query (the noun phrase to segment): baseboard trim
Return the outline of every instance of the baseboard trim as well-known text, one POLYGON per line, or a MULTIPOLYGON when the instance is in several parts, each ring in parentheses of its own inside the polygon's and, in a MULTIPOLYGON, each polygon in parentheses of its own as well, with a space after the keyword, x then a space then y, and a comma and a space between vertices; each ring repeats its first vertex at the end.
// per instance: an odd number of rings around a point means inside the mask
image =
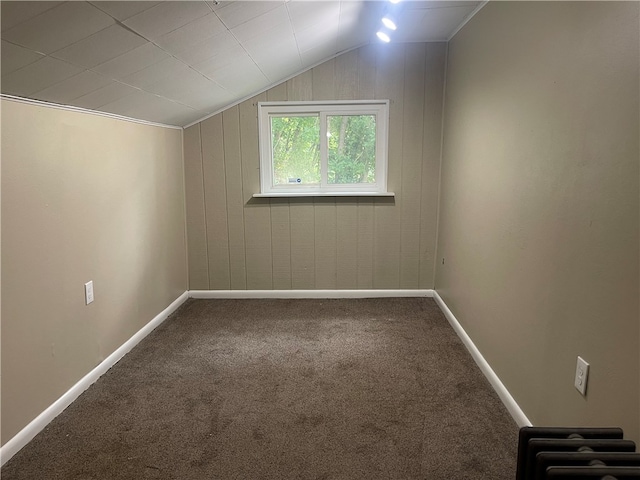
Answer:
POLYGON ((490 383, 505 406, 512 417, 519 427, 532 426, 532 424, 500 379, 483 356, 459 322, 437 292, 434 290, 433 297, 450 324, 461 340, 482 372, 490 383))
POLYGON ((433 297, 434 291, 429 289, 364 289, 360 290, 191 290, 188 292, 189 298, 204 299, 268 299, 321 298, 375 298, 398 297, 433 297))
POLYGON ((166 319, 172 313, 186 301, 189 293, 185 291, 174 301, 97 366, 81 379, 57 400, 40 414, 5 444, 0 449, 0 466, 4 464, 28 443, 81 394, 94 383, 127 353, 166 319))

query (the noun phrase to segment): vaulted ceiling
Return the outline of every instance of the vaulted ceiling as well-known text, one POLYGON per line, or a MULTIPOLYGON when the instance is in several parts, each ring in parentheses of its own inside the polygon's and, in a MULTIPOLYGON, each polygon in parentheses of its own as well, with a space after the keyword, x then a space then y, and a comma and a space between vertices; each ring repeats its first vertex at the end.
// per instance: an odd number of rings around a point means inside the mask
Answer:
POLYGON ((198 0, 194 1, 37 1, 2 1, 1 6, 1 91, 5 94, 96 110, 163 124, 184 126, 255 94, 342 52, 378 40, 375 35, 386 9, 395 9, 398 28, 392 35, 392 42, 446 41, 482 1, 405 1, 394 5, 386 1, 340 0, 217 1, 198 0))

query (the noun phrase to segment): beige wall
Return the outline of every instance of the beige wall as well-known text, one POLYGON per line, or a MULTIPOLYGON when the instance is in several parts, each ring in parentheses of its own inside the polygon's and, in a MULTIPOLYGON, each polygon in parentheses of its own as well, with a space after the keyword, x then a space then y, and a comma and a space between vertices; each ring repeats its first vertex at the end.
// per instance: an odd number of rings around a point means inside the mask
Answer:
POLYGON ((534 424, 569 425, 622 425, 629 437, 640 441, 639 276, 639 3, 553 2, 490 2, 449 42, 436 289, 534 424), (577 355, 583 356, 591 365, 588 395, 584 398, 572 387, 577 355))
POLYGON ((86 374, 185 291, 187 286, 181 130, 147 126, 102 117, 2 100, 2 443, 6 442, 86 374), (94 280, 95 302, 85 307, 83 284, 94 280))
POLYGON ((446 44, 432 43, 365 47, 342 55, 186 130, 184 135, 188 226, 190 289, 300 289, 433 288, 435 233, 440 152, 443 79, 446 44), (346 99, 390 99, 389 190, 396 193, 395 200, 364 198, 253 199, 252 195, 259 192, 259 169, 257 119, 257 102, 269 100, 341 100, 346 99))

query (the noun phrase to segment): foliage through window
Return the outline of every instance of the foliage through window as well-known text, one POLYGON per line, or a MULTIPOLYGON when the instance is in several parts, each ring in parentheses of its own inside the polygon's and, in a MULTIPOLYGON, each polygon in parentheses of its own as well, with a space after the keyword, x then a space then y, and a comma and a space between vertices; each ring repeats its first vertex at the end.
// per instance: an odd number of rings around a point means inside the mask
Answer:
POLYGON ((353 195, 386 194, 388 101, 372 101, 368 102, 263 102, 259 103, 261 174, 261 195, 353 195))

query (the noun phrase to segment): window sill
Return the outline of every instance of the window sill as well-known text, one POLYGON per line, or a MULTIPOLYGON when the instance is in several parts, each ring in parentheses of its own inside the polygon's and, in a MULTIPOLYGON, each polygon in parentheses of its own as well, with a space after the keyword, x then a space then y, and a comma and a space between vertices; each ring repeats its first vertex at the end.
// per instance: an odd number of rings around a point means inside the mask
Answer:
POLYGON ((390 192, 278 192, 274 193, 259 193, 253 194, 253 198, 295 197, 394 197, 396 193, 390 192))

